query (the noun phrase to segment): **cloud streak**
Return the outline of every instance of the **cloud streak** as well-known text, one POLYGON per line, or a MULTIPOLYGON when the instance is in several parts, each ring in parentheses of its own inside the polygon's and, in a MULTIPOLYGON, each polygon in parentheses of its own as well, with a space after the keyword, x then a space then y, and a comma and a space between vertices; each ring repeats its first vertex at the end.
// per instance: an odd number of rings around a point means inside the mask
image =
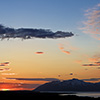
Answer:
POLYGON ((79 63, 78 64, 82 63, 82 60, 76 60, 75 63, 79 63))
POLYGON ((100 66, 100 61, 96 61, 98 62, 93 62, 89 64, 84 64, 81 66, 100 66))
POLYGON ((87 59, 89 63, 81 65, 84 66, 100 66, 100 54, 97 53, 97 54, 91 57, 90 57, 87 59))
POLYGON ((9 62, 2 62, 4 63, 0 63, 0 66, 8 66, 9 64, 9 62))
POLYGON ((5 79, 17 80, 30 81, 59 81, 59 79, 55 78, 7 78, 5 79))
POLYGON ((59 49, 63 52, 67 54, 71 54, 73 50, 74 51, 78 50, 79 49, 71 44, 72 43, 67 42, 65 43, 61 43, 57 45, 59 45, 59 49))
POLYGON ((70 51, 66 50, 65 49, 63 45, 61 44, 59 44, 59 49, 63 52, 67 54, 71 54, 70 51))
POLYGON ((9 71, 12 69, 10 68, 0 68, 0 72, 9 71))
POLYGON ((8 38, 6 39, 13 38, 20 38, 24 39, 39 38, 50 38, 54 39, 57 38, 61 38, 70 37, 74 35, 72 32, 65 32, 61 31, 53 32, 49 29, 39 29, 25 28, 21 28, 17 29, 6 27, 2 25, 0 25, 0 38, 3 39, 8 38))
POLYGON ((94 64, 90 63, 92 64, 84 64, 81 66, 100 66, 100 64, 94 64))
POLYGON ((44 54, 44 52, 35 52, 35 54, 44 54))

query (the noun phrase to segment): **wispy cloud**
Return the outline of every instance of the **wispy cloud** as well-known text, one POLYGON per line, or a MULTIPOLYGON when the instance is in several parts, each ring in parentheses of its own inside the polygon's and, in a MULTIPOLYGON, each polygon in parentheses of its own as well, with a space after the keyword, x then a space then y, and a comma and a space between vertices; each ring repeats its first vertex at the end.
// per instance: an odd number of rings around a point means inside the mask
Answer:
POLYGON ((10 68, 0 68, 0 72, 6 71, 10 71, 12 69, 10 68))
POLYGON ((76 60, 75 63, 79 63, 78 64, 82 63, 82 60, 76 60))
POLYGON ((0 38, 2 39, 9 38, 7 39, 12 38, 20 38, 24 39, 39 38, 50 38, 54 39, 57 38, 61 38, 70 37, 74 35, 72 32, 65 32, 61 31, 53 32, 49 29, 39 29, 25 28, 21 28, 17 29, 6 27, 2 25, 0 25, 0 38))
POLYGON ((71 54, 70 51, 67 51, 63 50, 61 51, 67 54, 71 54))
POLYGON ((69 42, 67 41, 68 42, 64 42, 57 45, 59 45, 59 49, 63 52, 67 54, 71 54, 71 52, 78 50, 78 48, 74 46, 69 42))
POLYGON ((89 33, 87 34, 93 35, 91 36, 99 40, 100 40, 100 4, 96 5, 96 6, 85 11, 85 13, 86 21, 83 22, 84 26, 85 27, 80 28, 82 29, 84 33, 89 33))
POLYGON ((100 60, 99 62, 96 62, 94 63, 100 66, 100 60))
POLYGON ((1 73, 1 75, 8 75, 6 76, 11 75, 16 75, 16 73, 1 73))
POLYGON ((10 68, 4 68, 4 71, 10 71, 12 69, 10 68))
POLYGON ((4 63, 0 63, 0 66, 8 66, 9 64, 9 62, 2 62, 4 63))
POLYGON ((64 44, 59 44, 59 49, 63 52, 67 54, 71 54, 70 51, 65 50, 64 46, 62 45, 64 44))
POLYGON ((97 54, 89 58, 88 57, 88 61, 91 63, 81 65, 84 66, 100 66, 100 54, 97 54))

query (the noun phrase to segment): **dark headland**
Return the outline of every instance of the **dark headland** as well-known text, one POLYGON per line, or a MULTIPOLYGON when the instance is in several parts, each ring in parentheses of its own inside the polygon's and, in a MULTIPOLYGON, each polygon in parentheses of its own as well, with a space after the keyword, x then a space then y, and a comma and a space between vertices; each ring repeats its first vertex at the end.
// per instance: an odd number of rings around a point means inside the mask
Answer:
POLYGON ((43 99, 41 98, 46 99, 44 98, 48 99, 46 98, 51 99, 58 98, 56 99, 62 98, 63 100, 63 98, 68 100, 73 99, 78 100, 76 99, 81 100, 85 100, 83 99, 91 100, 98 99, 99 100, 100 98, 86 97, 79 97, 75 95, 71 95, 63 96, 59 95, 59 93, 43 93, 31 91, 0 91, 0 98, 7 99, 18 99, 22 98, 35 99, 33 98, 41 99, 39 98, 43 99))

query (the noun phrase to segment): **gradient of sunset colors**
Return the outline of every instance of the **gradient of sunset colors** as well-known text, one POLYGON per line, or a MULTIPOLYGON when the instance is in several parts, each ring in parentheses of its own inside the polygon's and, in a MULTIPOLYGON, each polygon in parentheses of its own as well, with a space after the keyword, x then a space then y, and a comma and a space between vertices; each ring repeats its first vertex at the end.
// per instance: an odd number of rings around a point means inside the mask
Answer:
POLYGON ((24 40, 16 38, 17 39, 8 39, 10 40, 5 39, 1 41, 0 42, 0 90, 32 90, 41 84, 54 80, 65 80, 73 78, 84 79, 90 79, 89 81, 91 82, 95 82, 100 81, 100 38, 99 40, 100 32, 100 20, 100 1, 98 0, 14 0, 8 0, 10 1, 4 0, 0 0, 0 23, 8 27, 16 28, 25 28, 50 29, 55 32, 56 31, 60 31, 73 32, 75 36, 57 39, 49 39, 47 38, 43 39, 39 38, 29 39, 24 40), (90 80, 93 78, 97 79, 97 81, 90 80), (6 63, 9 62, 9 64, 6 63))

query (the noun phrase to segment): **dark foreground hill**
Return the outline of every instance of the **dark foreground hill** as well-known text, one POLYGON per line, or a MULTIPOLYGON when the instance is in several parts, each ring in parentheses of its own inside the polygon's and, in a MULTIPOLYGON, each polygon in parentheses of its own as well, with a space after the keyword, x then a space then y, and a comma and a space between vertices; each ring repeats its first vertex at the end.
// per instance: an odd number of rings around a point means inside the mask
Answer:
POLYGON ((44 84, 36 88, 35 91, 100 91, 100 83, 94 83, 84 82, 83 80, 73 79, 71 80, 65 80, 61 82, 62 81, 54 81, 47 83, 44 84))
MULTIPOLYGON (((61 96, 57 93, 42 93, 30 91, 0 91, 0 99, 3 100, 1 99, 5 100, 8 99, 6 100, 11 99, 9 100, 13 99, 11 100, 18 99, 23 99, 21 100, 26 99, 30 100, 37 99, 47 99, 45 100, 50 99, 54 99, 54 98, 58 99, 62 98, 61 99, 65 98, 64 99, 68 100, 72 99, 77 100, 86 100, 84 99, 89 100, 94 100, 95 98, 89 97, 79 97, 74 95, 62 96, 61 96)), ((100 98, 96 98, 97 99, 100 100, 100 98)))

